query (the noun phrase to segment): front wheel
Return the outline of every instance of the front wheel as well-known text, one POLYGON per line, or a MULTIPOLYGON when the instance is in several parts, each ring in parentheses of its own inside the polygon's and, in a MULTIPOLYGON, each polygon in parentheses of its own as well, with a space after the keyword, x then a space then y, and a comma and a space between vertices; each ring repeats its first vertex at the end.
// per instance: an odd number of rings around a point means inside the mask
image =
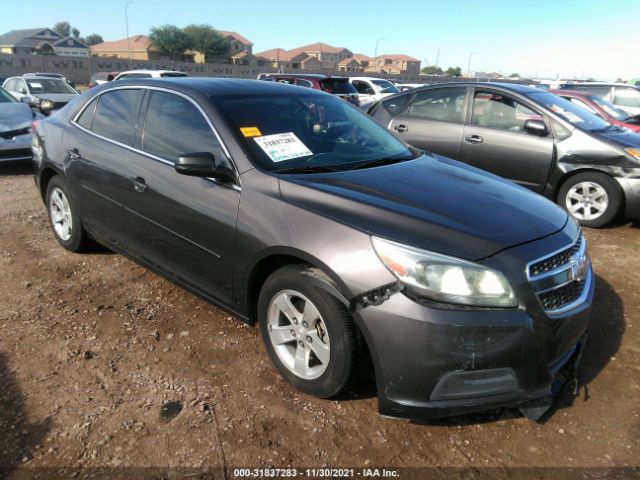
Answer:
POLYGON ((261 290, 258 305, 259 326, 266 349, 273 363, 285 379, 302 391, 323 398, 332 397, 344 390, 350 382, 357 357, 358 345, 357 330, 353 320, 346 307, 338 300, 324 291, 312 285, 303 273, 304 267, 288 266, 274 272, 266 281, 261 290))
POLYGON ((66 182, 60 175, 56 175, 50 181, 47 187, 46 196, 46 202, 48 214, 53 231, 59 243, 66 249, 73 252, 80 252, 86 250, 90 244, 90 239, 81 222, 77 208, 69 192, 69 188, 66 182))
POLYGON ((614 179, 605 174, 596 172, 585 172, 573 176, 562 185, 558 195, 558 204, 582 225, 587 227, 598 228, 610 223, 618 214, 623 201, 623 195, 619 186, 614 179))

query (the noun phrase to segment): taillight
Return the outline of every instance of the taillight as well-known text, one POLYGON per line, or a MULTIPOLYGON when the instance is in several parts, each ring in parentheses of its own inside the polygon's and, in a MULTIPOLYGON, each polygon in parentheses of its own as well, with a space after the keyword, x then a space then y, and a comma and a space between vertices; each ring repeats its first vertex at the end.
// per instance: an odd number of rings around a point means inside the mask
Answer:
POLYGON ((37 131, 37 127, 39 122, 38 120, 34 120, 33 122, 32 120, 31 129, 32 133, 37 131))

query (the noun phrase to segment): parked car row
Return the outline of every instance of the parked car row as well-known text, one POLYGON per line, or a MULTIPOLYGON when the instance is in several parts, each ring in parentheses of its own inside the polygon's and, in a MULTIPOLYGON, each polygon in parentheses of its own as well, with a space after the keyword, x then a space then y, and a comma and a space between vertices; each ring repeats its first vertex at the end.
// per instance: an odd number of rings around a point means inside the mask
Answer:
POLYGON ((368 113, 381 125, 393 132, 399 138, 415 147, 434 152, 496 174, 536 192, 558 203, 583 225, 593 227, 607 225, 622 211, 627 218, 640 218, 640 135, 610 123, 572 102, 544 90, 515 84, 457 82, 423 87, 386 98, 369 108, 368 113))
POLYGON ((41 74, 37 73, 7 78, 3 83, 2 88, 20 102, 26 103, 39 112, 46 115, 61 108, 79 94, 66 80, 63 76, 56 74, 41 74))
MULTIPOLYGON (((513 172, 520 161, 537 172, 530 177, 537 185, 539 171, 552 168, 545 155, 559 136, 578 146, 592 138, 572 124, 575 106, 551 94, 486 85, 419 89, 383 98, 372 110, 373 118, 320 88, 300 88, 293 82, 200 78, 132 79, 93 88, 58 113, 34 124, 33 147, 36 183, 42 195, 56 240, 69 251, 84 251, 96 240, 259 327, 268 355, 282 376, 303 392, 327 399, 347 389, 369 364, 373 365, 381 414, 397 417, 428 418, 508 406, 517 407, 533 420, 541 417, 564 378, 573 378, 582 347, 595 285, 584 237, 575 221, 549 200, 490 173, 408 145, 390 133, 423 131, 435 139, 430 129, 413 119, 420 115, 437 116, 432 127, 442 132, 445 153, 454 154, 456 141, 444 128, 451 123, 480 146, 481 159, 505 152, 514 141, 499 147, 501 133, 518 135, 522 148, 507 159, 513 172), (389 114, 381 127, 378 112, 389 114)), ((314 77, 313 85, 353 88, 351 83, 314 77)))

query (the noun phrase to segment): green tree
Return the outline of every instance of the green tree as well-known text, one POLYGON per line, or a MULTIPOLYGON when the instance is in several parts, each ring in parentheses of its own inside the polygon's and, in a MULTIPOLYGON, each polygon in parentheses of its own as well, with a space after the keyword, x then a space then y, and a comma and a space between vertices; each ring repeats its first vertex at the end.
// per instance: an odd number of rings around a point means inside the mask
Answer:
POLYGON ((70 36, 71 30, 71 25, 66 21, 63 21, 56 23, 53 28, 53 31, 64 37, 70 36))
POLYGON ((75 39, 79 39, 80 35, 80 31, 76 28, 74 26, 71 30, 71 34, 75 39))
POLYGON ((175 63, 176 54, 181 53, 192 47, 190 37, 181 29, 174 25, 163 25, 163 26, 151 28, 149 37, 151 44, 159 50, 168 53, 175 63))
POLYGON ((86 45, 91 46, 96 44, 103 43, 104 41, 100 34, 96 34, 95 33, 89 35, 83 39, 82 40, 86 45))
POLYGON ((458 77, 462 75, 462 72, 460 67, 449 67, 445 72, 446 74, 451 76, 458 77))
POLYGON ((431 66, 426 66, 422 68, 421 73, 426 74, 434 75, 437 74, 442 74, 443 70, 439 67, 435 65, 429 65, 431 66))
POLYGON ((508 77, 513 78, 518 78, 521 76, 517 73, 513 73, 508 77))
POLYGON ((184 32, 189 37, 191 44, 190 48, 204 54, 207 60, 218 58, 223 58, 228 56, 229 48, 229 41, 221 35, 212 27, 206 24, 191 24, 184 28, 184 32))

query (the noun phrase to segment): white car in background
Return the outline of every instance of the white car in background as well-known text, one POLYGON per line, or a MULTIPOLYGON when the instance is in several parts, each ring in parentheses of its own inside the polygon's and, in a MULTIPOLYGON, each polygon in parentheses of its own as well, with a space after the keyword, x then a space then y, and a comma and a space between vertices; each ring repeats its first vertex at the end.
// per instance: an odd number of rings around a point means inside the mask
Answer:
POLYGON ((152 78, 175 77, 188 77, 187 73, 169 70, 151 70, 140 69, 136 70, 132 70, 119 73, 113 80, 121 80, 139 78, 152 78))
POLYGON ((429 85, 428 83, 396 83, 395 85, 400 91, 404 91, 424 86, 429 85))
POLYGON ((401 92, 393 83, 386 79, 369 77, 350 77, 349 80, 351 84, 355 87, 358 93, 361 108, 381 99, 386 96, 401 92))

